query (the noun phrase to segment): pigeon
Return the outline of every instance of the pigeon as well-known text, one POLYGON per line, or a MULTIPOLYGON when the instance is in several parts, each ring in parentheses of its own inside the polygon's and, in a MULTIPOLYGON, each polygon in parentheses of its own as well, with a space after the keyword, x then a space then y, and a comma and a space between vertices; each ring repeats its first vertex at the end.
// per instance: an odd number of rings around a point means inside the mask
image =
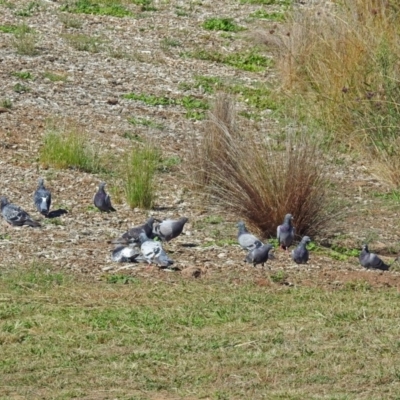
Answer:
POLYGON ((282 249, 287 250, 293 242, 295 233, 295 229, 292 225, 293 216, 290 214, 286 214, 284 218, 283 224, 278 226, 277 229, 277 236, 278 242, 280 246, 282 249))
POLYGON ((239 221, 237 225, 239 229, 237 238, 240 245, 243 249, 250 251, 262 245, 263 243, 256 237, 248 232, 243 221, 239 221))
POLYGON ((141 245, 141 250, 142 254, 146 261, 150 264, 154 263, 160 267, 168 267, 173 264, 173 261, 168 257, 163 248, 161 243, 153 240, 147 236, 145 232, 139 234, 139 238, 141 245))
POLYGON ((40 213, 45 216, 48 216, 50 208, 51 202, 51 194, 49 190, 45 188, 43 178, 38 179, 38 187, 34 193, 34 203, 39 213, 40 213))
POLYGON ((138 262, 140 257, 140 252, 136 249, 132 247, 123 245, 116 247, 112 252, 112 253, 111 257, 113 261, 122 263, 127 262, 138 262))
POLYGON ((269 257, 269 251, 274 247, 270 244, 262 244, 259 240, 256 244, 256 247, 247 254, 245 261, 249 263, 252 263, 255 268, 257 264, 262 264, 263 267, 266 261, 267 263, 267 261, 269 257))
POLYGON ((296 248, 291 253, 293 261, 294 261, 298 264, 304 264, 308 262, 309 258, 309 253, 306 247, 307 244, 311 242, 311 240, 308 236, 304 236, 296 248))
POLYGON ((163 241, 167 242, 175 238, 181 234, 183 230, 185 224, 189 219, 185 217, 182 217, 177 220, 167 219, 154 226, 153 231, 153 235, 160 238, 163 241))
POLYGON ((359 257, 360 264, 364 267, 368 269, 376 269, 385 271, 389 270, 389 266, 382 261, 376 254, 372 253, 369 252, 367 243, 362 246, 362 250, 359 257))
POLYGON ((41 225, 36 221, 32 220, 29 214, 17 205, 10 203, 6 197, 2 196, 0 199, 1 212, 6 222, 13 226, 19 226, 28 225, 32 227, 40 227, 41 225))
POLYGON ((105 192, 104 188, 106 184, 105 182, 100 182, 98 190, 93 199, 94 205, 101 211, 108 212, 112 211, 116 211, 112 206, 110 196, 105 192))
POLYGON ((115 244, 133 244, 140 245, 139 236, 141 232, 145 232, 148 237, 151 238, 153 237, 153 230, 154 218, 150 217, 145 223, 141 225, 135 226, 124 233, 121 237, 116 239, 111 242, 115 244))

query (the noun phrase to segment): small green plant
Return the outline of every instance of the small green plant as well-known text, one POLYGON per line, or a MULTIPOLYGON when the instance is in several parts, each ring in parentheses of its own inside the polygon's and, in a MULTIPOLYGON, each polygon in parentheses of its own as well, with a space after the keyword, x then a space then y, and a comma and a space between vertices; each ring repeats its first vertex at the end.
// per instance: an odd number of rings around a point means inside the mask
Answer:
POLYGON ((30 1, 25 8, 15 11, 15 15, 21 17, 31 17, 34 13, 35 12, 39 11, 39 2, 35 1, 30 1))
POLYGON ((97 149, 90 144, 86 134, 76 129, 69 130, 53 128, 48 129, 43 138, 43 143, 40 152, 39 159, 42 165, 46 167, 50 166, 61 169, 66 169, 68 168, 77 169, 88 172, 100 172, 104 169, 101 164, 97 149))
POLYGON ((139 207, 141 208, 148 209, 153 206, 156 194, 153 181, 155 173, 160 163, 161 156, 158 150, 150 144, 146 144, 143 146, 133 148, 131 152, 127 155, 123 164, 122 172, 122 176, 124 180, 124 191, 127 202, 131 208, 139 207))
POLYGON ((20 83, 18 83, 14 85, 13 90, 18 93, 24 93, 30 91, 30 89, 26 86, 20 83))
POLYGON ((174 100, 169 98, 165 96, 159 96, 142 94, 130 93, 123 96, 125 99, 141 101, 146 104, 148 105, 155 106, 160 106, 160 105, 164 106, 171 105, 175 104, 174 100))
POLYGON ((16 50, 18 54, 22 55, 33 56, 37 55, 39 52, 37 48, 37 35, 31 31, 20 30, 15 32, 15 37, 12 43, 16 50))
POLYGON ((83 34, 63 34, 63 38, 67 40, 70 45, 74 48, 79 51, 87 51, 91 53, 98 53, 100 50, 103 43, 101 39, 97 37, 93 37, 83 34))
POLYGON ((57 74, 50 71, 46 71, 45 73, 44 71, 43 77, 50 80, 52 82, 64 82, 67 80, 67 76, 65 75, 57 74))
POLYGON ((10 24, 6 24, 4 25, 0 25, 0 32, 6 33, 19 34, 28 33, 32 33, 33 31, 30 27, 25 24, 17 25, 10 24))
POLYGON ((8 99, 2 99, 0 103, 1 107, 9 109, 13 108, 12 107, 12 101, 8 99))
POLYGON ((258 49, 251 49, 247 51, 237 52, 227 55, 222 54, 214 51, 208 51, 203 49, 199 49, 191 53, 183 53, 182 56, 187 56, 199 59, 204 60, 226 64, 242 70, 253 72, 261 72, 273 65, 273 60, 261 54, 258 49))
POLYGON ((47 218, 42 221, 43 224, 48 225, 63 226, 64 224, 64 222, 59 218, 47 218))
POLYGON ((133 4, 139 5, 141 11, 157 11, 157 8, 153 5, 153 1, 151 0, 131 0, 133 4))
POLYGON ((21 79, 28 80, 33 79, 33 77, 31 73, 27 71, 22 71, 18 72, 13 72, 12 75, 16 77, 21 79))
POLYGON ((265 19, 278 22, 281 22, 285 20, 285 13, 283 12, 267 12, 266 10, 260 9, 251 14, 250 13, 250 17, 262 19, 265 19))
POLYGON ((61 6, 60 10, 72 13, 90 14, 97 15, 106 15, 116 17, 124 17, 133 15, 129 10, 120 4, 116 2, 112 2, 105 0, 77 0, 61 6))
POLYGON ((172 170, 181 163, 181 161, 180 157, 176 156, 173 156, 162 160, 159 169, 162 172, 169 172, 172 170))
POLYGON ((106 281, 107 283, 116 284, 124 284, 133 283, 138 282, 136 281, 138 280, 133 277, 125 275, 119 274, 114 274, 106 277, 106 281))
POLYGON ((60 21, 64 26, 66 28, 71 28, 78 29, 82 28, 83 22, 79 19, 72 16, 68 13, 62 13, 58 15, 58 17, 60 21))
POLYGON ((190 84, 186 83, 181 83, 178 87, 182 90, 190 90, 194 88, 202 90, 205 93, 213 94, 215 90, 222 89, 223 85, 221 78, 217 77, 201 76, 194 76, 194 83, 190 84))
POLYGON ((271 281, 275 283, 279 283, 281 284, 285 282, 287 278, 287 275, 285 271, 281 270, 280 270, 271 274, 270 277, 271 281))
POLYGON ((203 22, 203 28, 208 30, 212 30, 230 32, 236 32, 245 29, 235 24, 232 18, 210 18, 203 22))
POLYGON ((143 139, 136 133, 129 132, 125 132, 122 134, 122 138, 123 137, 130 140, 141 142, 143 142, 143 139))
POLYGON ((181 42, 176 39, 170 38, 165 38, 160 41, 160 47, 166 49, 172 47, 179 47, 181 46, 181 42))
POLYGON ((153 121, 147 118, 136 117, 132 117, 128 119, 129 120, 127 121, 133 125, 140 125, 145 126, 150 128, 159 129, 161 130, 164 129, 164 125, 153 121))

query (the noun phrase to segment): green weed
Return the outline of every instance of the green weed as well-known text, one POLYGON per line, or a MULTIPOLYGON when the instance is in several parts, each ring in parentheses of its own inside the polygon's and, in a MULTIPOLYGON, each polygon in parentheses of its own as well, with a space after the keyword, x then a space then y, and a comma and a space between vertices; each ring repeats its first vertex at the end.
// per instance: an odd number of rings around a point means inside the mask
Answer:
POLYGON ((271 274, 270 277, 271 281, 275 283, 279 283, 281 284, 285 282, 287 278, 287 274, 282 269, 271 274))
POLYGON ((286 13, 284 12, 267 12, 266 10, 260 9, 251 14, 250 13, 250 17, 256 18, 265 19, 278 22, 283 22, 285 19, 286 13))
POLYGON ((116 17, 125 17, 133 15, 129 10, 122 5, 115 1, 99 0, 101 1, 93 0, 77 0, 61 6, 60 10, 72 13, 76 13, 98 15, 104 15, 116 17))
POLYGON ((21 79, 28 80, 33 79, 31 72, 25 71, 22 71, 18 72, 13 72, 12 75, 21 79))
POLYGON ((38 39, 36 34, 31 30, 26 30, 24 27, 14 32, 15 36, 12 43, 16 50, 18 54, 22 55, 33 56, 37 55, 39 52, 37 46, 38 39))
POLYGON ((0 32, 6 33, 19 34, 33 33, 33 32, 32 28, 31 28, 25 24, 16 25, 10 24, 6 24, 4 25, 0 25, 0 32))
POLYGON ((67 40, 68 43, 74 48, 79 51, 87 51, 91 53, 96 53, 100 52, 103 41, 98 37, 92 37, 85 34, 63 34, 62 37, 67 40))
POLYGON ((18 83, 14 85, 13 90, 17 93, 21 94, 22 93, 28 92, 31 90, 27 86, 20 83, 18 83))
POLYGON ((39 2, 35 1, 32 1, 28 3, 25 8, 18 10, 15 11, 15 15, 21 17, 30 17, 36 12, 38 12, 40 7, 39 2))
POLYGON ((255 72, 259 72, 263 71, 267 68, 271 67, 273 64, 273 60, 259 53, 258 49, 254 49, 247 51, 237 52, 230 54, 226 55, 213 51, 208 51, 203 49, 199 49, 191 53, 188 53, 187 56, 203 60, 226 64, 236 68, 241 69, 247 71, 255 72))
POLYGON ((203 28, 208 30, 212 30, 230 32, 237 32, 245 29, 235 24, 232 18, 210 18, 203 22, 203 28))
POLYGON ((43 77, 51 81, 52 82, 64 82, 67 80, 67 76, 65 75, 57 74, 50 71, 47 71, 43 73, 43 77))
POLYGON ((133 125, 140 125, 145 126, 150 128, 159 129, 161 130, 164 129, 164 125, 151 120, 147 118, 136 117, 132 117, 128 119, 129 120, 127 121, 133 125))
POLYGON ((12 107, 12 101, 9 99, 4 99, 0 101, 0 103, 1 107, 9 109, 13 108, 12 107))
POLYGON ((82 28, 83 22, 79 19, 74 17, 67 13, 63 14, 59 14, 58 17, 60 21, 64 26, 66 28, 71 28, 78 29, 82 28))

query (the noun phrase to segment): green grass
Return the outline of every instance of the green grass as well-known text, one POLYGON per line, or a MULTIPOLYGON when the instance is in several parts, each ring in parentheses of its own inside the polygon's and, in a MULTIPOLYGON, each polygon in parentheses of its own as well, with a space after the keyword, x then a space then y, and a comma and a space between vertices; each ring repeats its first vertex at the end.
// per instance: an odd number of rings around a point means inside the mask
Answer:
POLYGON ((38 37, 36 33, 32 30, 28 28, 24 28, 22 24, 17 30, 13 32, 15 36, 12 42, 13 46, 16 50, 18 54, 23 55, 30 56, 34 56, 40 54, 37 46, 38 42, 38 37))
POLYGON ((102 38, 89 36, 85 34, 63 34, 62 37, 74 48, 79 51, 87 51, 91 53, 96 53, 100 52, 103 42, 102 38))
POLYGON ((129 120, 127 121, 133 125, 139 125, 149 127, 149 128, 160 129, 160 130, 164 129, 164 125, 153 121, 147 118, 136 117, 132 117, 128 119, 129 120))
POLYGON ((17 93, 23 93, 28 92, 31 90, 27 86, 20 83, 18 83, 13 86, 13 90, 17 93))
POLYGON ((37 1, 30 1, 26 6, 26 7, 15 11, 15 15, 21 17, 30 17, 35 13, 39 11, 40 7, 40 3, 37 1))
POLYGON ((33 79, 31 72, 27 71, 21 71, 19 72, 13 72, 12 75, 16 77, 24 80, 28 80, 33 79))
POLYGON ((43 73, 43 77, 48 79, 52 82, 65 82, 67 79, 67 75, 57 74, 50 71, 47 71, 43 73))
POLYGON ((0 102, 0 106, 4 108, 11 109, 12 107, 12 101, 9 99, 2 99, 0 102))
POLYGON ((154 185, 154 177, 161 161, 161 154, 156 148, 146 143, 144 146, 134 147, 126 157, 122 165, 120 173, 124 183, 124 187, 125 197, 127 202, 131 208, 139 207, 145 209, 150 209, 154 204, 156 196, 156 189, 154 185))
POLYGON ((88 172, 100 172, 105 170, 101 163, 97 148, 92 145, 85 133, 74 129, 69 130, 65 129, 52 128, 47 130, 43 138, 43 142, 40 150, 39 159, 41 164, 45 167, 51 166, 60 169, 66 169, 70 168, 88 172))
POLYGON ((208 109, 209 105, 207 101, 199 99, 193 96, 183 96, 180 98, 175 99, 167 96, 162 96, 150 95, 142 93, 140 94, 134 93, 130 93, 123 96, 126 99, 140 101, 148 105, 153 106, 160 106, 179 105, 185 108, 186 112, 185 117, 189 119, 195 119, 197 120, 205 118, 205 113, 204 111, 208 109))
POLYGON ((211 30, 230 32, 237 32, 245 29, 236 24, 235 23, 232 18, 211 18, 206 20, 205 20, 202 25, 204 29, 211 30))
POLYGON ((119 1, 113 0, 78 0, 61 6, 60 10, 72 13, 82 14, 103 15, 111 16, 116 17, 122 17, 133 16, 132 12, 122 5, 119 1))
POLYGON ((400 371, 398 311, 392 306, 400 300, 396 289, 374 289, 362 282, 350 282, 341 289, 328 291, 312 288, 288 288, 274 283, 267 288, 249 283, 238 285, 235 281, 216 279, 184 281, 175 273, 155 284, 150 280, 121 275, 106 275, 103 282, 85 282, 55 270, 49 265, 33 265, 24 268, 16 266, 9 272, 2 271, 0 277, 0 326, 2 394, 5 398, 30 397, 39 390, 42 398, 121 398, 144 399, 155 398, 162 393, 165 398, 196 398, 225 399, 265 399, 268 392, 268 399, 396 399, 400 390, 400 371))
POLYGON ((256 18, 265 19, 278 22, 281 22, 285 20, 286 13, 284 12, 276 12, 278 11, 273 12, 269 12, 265 10, 261 9, 260 9, 251 14, 250 13, 250 17, 256 18))
POLYGON ((225 55, 215 51, 210 51, 202 49, 195 50, 194 52, 184 53, 181 55, 203 60, 226 64, 245 71, 256 72, 261 72, 273 65, 273 60, 260 53, 258 49, 253 49, 240 52, 236 52, 225 55))

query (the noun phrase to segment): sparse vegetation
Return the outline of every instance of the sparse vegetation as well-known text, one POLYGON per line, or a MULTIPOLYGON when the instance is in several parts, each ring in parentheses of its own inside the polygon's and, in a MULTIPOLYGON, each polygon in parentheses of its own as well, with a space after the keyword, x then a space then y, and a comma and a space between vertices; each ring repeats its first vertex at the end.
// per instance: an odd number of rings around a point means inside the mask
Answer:
POLYGON ((29 87, 20 83, 18 83, 14 85, 13 89, 15 92, 20 94, 23 93, 30 91, 29 87))
POLYGON ((101 49, 103 42, 102 38, 96 37, 92 37, 85 34, 63 34, 62 37, 67 40, 70 45, 74 48, 79 51, 87 51, 91 53, 98 53, 101 49))
POLYGON ((13 72, 12 75, 16 77, 21 79, 28 80, 33 79, 33 77, 31 73, 27 71, 22 71, 18 72, 13 72))
POLYGON ((209 106, 208 102, 197 98, 193 96, 184 96, 180 98, 176 99, 170 98, 166 96, 159 96, 143 94, 130 93, 123 96, 125 99, 141 101, 147 105, 156 106, 163 105, 161 106, 179 105, 183 106, 187 111, 185 117, 191 119, 203 119, 205 115, 204 110, 208 110, 209 106))
POLYGON ((268 58, 260 53, 258 49, 253 49, 248 51, 229 53, 231 54, 224 55, 218 52, 201 49, 197 49, 196 51, 183 54, 183 56, 188 56, 199 59, 204 60, 226 64, 242 70, 254 72, 259 72, 263 71, 267 68, 271 67, 273 63, 272 59, 268 58))
POLYGON ((58 74, 50 71, 46 71, 45 73, 44 71, 43 77, 48 79, 52 82, 64 82, 67 80, 67 76, 63 74, 58 74))
POLYGON ((60 10, 72 13, 77 13, 99 15, 106 15, 116 17, 123 17, 132 16, 133 14, 117 0, 110 1, 106 0, 76 0, 61 6, 60 10))
POLYGON ((151 128, 158 129, 162 129, 164 128, 163 124, 158 123, 151 120, 147 118, 136 117, 132 117, 128 119, 128 122, 132 124, 133 125, 140 125, 145 126, 151 128))
POLYGON ((154 184, 154 179, 155 173, 160 164, 161 159, 161 155, 157 149, 150 144, 146 144, 139 147, 134 147, 127 155, 125 159, 120 173, 124 182, 124 189, 126 200, 130 207, 133 208, 137 207, 147 209, 151 208, 154 204, 156 194, 154 184))
POLYGON ((278 22, 283 22, 285 19, 286 12, 269 12, 265 10, 261 9, 260 9, 251 14, 250 17, 256 18, 265 19, 278 22))
POLYGON ((66 28, 71 28, 78 29, 82 28, 83 22, 79 19, 75 17, 68 13, 60 13, 58 16, 58 17, 60 21, 64 26, 66 28))
POLYGON ((43 137, 43 143, 41 148, 39 157, 41 164, 45 167, 52 167, 60 169, 70 168, 88 172, 101 172, 104 168, 101 163, 98 151, 94 145, 89 142, 89 138, 83 131, 73 127, 68 129, 65 127, 50 126, 47 130, 43 137))
POLYGON ((211 30, 230 32, 237 32, 244 29, 236 24, 235 23, 232 18, 211 18, 204 21, 203 25, 202 25, 204 29, 211 30))
POLYGON ((19 34, 33 33, 33 31, 30 27, 25 24, 16 25, 10 24, 6 24, 4 25, 0 25, 0 32, 6 33, 19 34))
POLYGON ((13 31, 15 36, 12 43, 18 54, 23 55, 29 56, 33 56, 38 55, 39 51, 37 47, 38 39, 36 33, 29 29, 27 29, 22 26, 20 26, 17 30, 13 31))
POLYGON ((2 99, 0 103, 1 107, 8 108, 6 109, 11 109, 12 107, 12 101, 9 99, 2 99))
POLYGON ((306 233, 311 236, 318 231, 321 232, 329 218, 327 190, 323 159, 315 141, 303 135, 288 137, 281 143, 276 142, 271 138, 264 140, 257 139, 247 132, 238 132, 235 123, 235 111, 231 100, 224 94, 217 98, 214 108, 210 114, 210 119, 206 125, 201 143, 194 142, 192 149, 193 171, 192 177, 200 188, 208 190, 212 198, 224 207, 228 208, 257 228, 266 236, 275 236, 276 228, 281 222, 284 215, 289 212, 296 216, 296 228, 299 235, 306 233))

